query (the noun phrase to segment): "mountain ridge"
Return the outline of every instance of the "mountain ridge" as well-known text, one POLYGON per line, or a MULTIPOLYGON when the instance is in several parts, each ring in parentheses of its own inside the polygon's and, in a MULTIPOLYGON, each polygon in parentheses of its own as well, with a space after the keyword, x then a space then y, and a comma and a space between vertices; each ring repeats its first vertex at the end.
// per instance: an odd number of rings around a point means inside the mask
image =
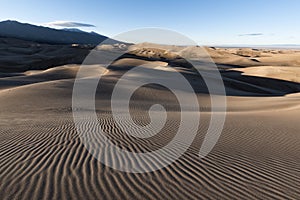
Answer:
POLYGON ((43 43, 54 44, 86 44, 97 45, 105 40, 105 43, 113 43, 117 42, 105 36, 99 34, 95 34, 94 32, 90 33, 82 31, 73 31, 61 29, 55 29, 47 27, 34 25, 27 23, 22 23, 17 21, 12 20, 8 20, 0 22, 0 37, 10 37, 25 40, 43 43))

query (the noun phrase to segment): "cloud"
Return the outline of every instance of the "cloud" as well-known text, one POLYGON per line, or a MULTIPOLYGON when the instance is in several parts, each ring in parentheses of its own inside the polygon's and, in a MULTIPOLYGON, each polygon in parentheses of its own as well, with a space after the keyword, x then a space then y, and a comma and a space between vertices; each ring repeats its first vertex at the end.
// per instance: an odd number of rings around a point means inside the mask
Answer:
POLYGON ((81 27, 95 27, 95 25, 83 23, 76 22, 66 21, 53 21, 55 22, 51 22, 47 23, 47 25, 54 26, 66 27, 70 28, 81 27))
POLYGON ((245 34, 240 34, 237 36, 261 36, 265 34, 262 33, 249 33, 245 34))

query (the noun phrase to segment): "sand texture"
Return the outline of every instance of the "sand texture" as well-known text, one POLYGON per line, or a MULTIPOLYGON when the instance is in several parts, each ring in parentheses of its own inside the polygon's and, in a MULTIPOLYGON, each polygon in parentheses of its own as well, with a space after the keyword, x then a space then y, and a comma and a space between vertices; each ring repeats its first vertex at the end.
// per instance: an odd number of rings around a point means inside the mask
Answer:
MULTIPOLYGON (((200 159, 198 154, 210 120, 210 98, 202 79, 196 75, 189 65, 177 56, 193 53, 193 48, 174 47, 166 53, 157 50, 157 46, 143 49, 143 45, 131 47, 132 52, 121 57, 106 70, 96 94, 96 109, 99 123, 110 139, 116 144, 129 151, 143 152, 158 149, 167 144, 175 136, 180 117, 180 109, 175 96, 167 89, 148 85, 137 90, 132 97, 131 112, 132 118, 139 124, 149 124, 148 110, 151 105, 158 103, 164 105, 168 113, 167 122, 160 133, 149 139, 132 139, 127 135, 114 123, 110 106, 111 89, 127 68, 144 65, 153 70, 167 71, 170 67, 181 72, 192 84, 200 104, 201 118, 198 133, 189 149, 180 158, 170 165, 162 169, 147 173, 127 173, 118 171, 102 164, 90 154, 80 140, 73 121, 72 110, 72 91, 76 73, 80 66, 72 59, 74 47, 66 46, 39 46, 27 43, 16 47, 10 45, 8 49, 2 44, 0 54, 0 168, 0 199, 157 199, 300 199, 300 125, 299 121, 300 107, 300 52, 295 50, 272 50, 225 48, 205 48, 221 70, 227 94, 227 115, 223 131, 217 144, 207 157, 200 159), (63 59, 69 52, 71 61, 63 59), (63 60, 58 64, 56 58, 63 60)), ((103 72, 102 62, 98 65, 94 65, 84 78, 91 79, 103 72)), ((86 49, 75 48, 80 55, 86 55, 86 49)), ((148 75, 140 73, 135 75, 143 79, 148 75)), ((127 160, 128 164, 139 165, 133 160, 127 160)), ((110 48, 102 51, 115 51, 110 48)), ((123 158, 115 157, 116 162, 123 158)), ((154 167, 147 163, 149 168, 154 167)))

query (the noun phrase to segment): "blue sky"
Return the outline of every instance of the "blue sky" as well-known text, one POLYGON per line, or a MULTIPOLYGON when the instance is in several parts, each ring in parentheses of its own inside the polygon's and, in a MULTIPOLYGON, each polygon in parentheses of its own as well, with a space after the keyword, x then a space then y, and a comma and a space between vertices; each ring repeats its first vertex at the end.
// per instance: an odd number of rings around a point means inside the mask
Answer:
POLYGON ((85 23, 94 25, 96 27, 80 27, 80 29, 97 32, 109 36, 113 36, 129 30, 146 27, 157 27, 170 29, 181 33, 194 40, 201 45, 229 45, 244 44, 257 45, 280 44, 300 44, 300 1, 296 0, 251 0, 246 1, 240 0, 208 0, 204 1, 200 0, 185 1, 157 0, 148 1, 144 0, 130 0, 126 1, 118 0, 96 1, 91 0, 87 1, 64 1, 54 0, 50 1, 32 0, 3 0, 1 4, 0 21, 10 19, 42 25, 56 21, 67 21, 85 23))

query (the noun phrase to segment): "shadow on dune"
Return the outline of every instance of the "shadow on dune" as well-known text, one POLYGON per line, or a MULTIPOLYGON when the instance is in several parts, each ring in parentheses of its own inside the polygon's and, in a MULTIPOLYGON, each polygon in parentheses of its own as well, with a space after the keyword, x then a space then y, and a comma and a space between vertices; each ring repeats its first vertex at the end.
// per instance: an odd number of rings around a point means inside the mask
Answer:
POLYGON ((43 70, 66 64, 81 64, 85 58, 88 54, 92 47, 81 45, 76 46, 68 45, 64 45, 39 43, 31 41, 27 41, 13 38, 0 37, 0 73, 17 73, 24 72, 30 70, 43 70))
MULTIPOLYGON (((65 64, 81 64, 85 57, 89 52, 89 48, 66 46, 48 45, 44 44, 42 45, 32 42, 18 40, 14 39, 2 38, 0 42, 3 48, 0 54, 0 71, 5 72, 0 74, 0 88, 11 88, 15 86, 19 86, 64 79, 74 79, 77 71, 74 67, 64 67, 63 69, 57 68, 57 71, 53 72, 26 76, 22 73, 15 73, 34 69, 38 69, 42 70, 65 64), (12 55, 18 55, 17 58, 12 55)), ((231 96, 280 96, 300 92, 300 83, 264 77, 244 75, 240 72, 226 69, 239 68, 242 66, 235 65, 221 64, 217 64, 220 71, 225 87, 226 95, 231 96)), ((151 55, 142 55, 132 52, 126 53, 119 57, 116 61, 124 59, 134 59, 142 61, 158 61, 167 63, 168 67, 172 67, 184 75, 198 94, 208 94, 208 88, 203 78, 199 74, 192 64, 178 55, 168 54, 156 50, 155 54, 151 55)), ((114 63, 108 67, 112 71, 116 71, 121 75, 135 66, 126 63, 121 66, 114 63)), ((213 82, 217 80, 213 75, 212 71, 206 66, 206 63, 200 61, 196 62, 203 67, 204 74, 209 74, 208 78, 213 82)), ((163 87, 149 85, 148 87, 152 87, 164 90, 163 87)))
MULTIPOLYGON (((300 84, 296 82, 289 81, 265 77, 251 76, 242 74, 242 72, 233 70, 227 70, 225 69, 240 68, 244 67, 237 65, 217 64, 221 74, 226 91, 226 95, 231 96, 251 96, 255 97, 262 96, 283 96, 288 94, 300 92, 300 84)), ((208 89, 206 84, 203 78, 195 69, 192 64, 183 58, 179 57, 171 58, 167 56, 163 55, 163 56, 158 55, 155 57, 148 57, 137 55, 131 53, 127 53, 118 58, 118 60, 128 58, 143 60, 148 61, 162 61, 168 63, 168 66, 173 67, 178 71, 180 71, 190 83, 194 89, 196 93, 203 94, 209 94, 208 89)), ((120 66, 112 64, 109 67, 110 70, 121 71, 125 71, 130 70, 133 66, 120 66)), ((207 68, 205 68, 206 62, 201 63, 204 67, 203 74, 210 74, 212 75, 207 77, 210 79, 214 79, 213 73, 207 68)), ((157 89, 162 88, 156 85, 152 87, 157 89)))
POLYGON ((264 77, 261 77, 245 75, 238 71, 230 70, 232 71, 222 71, 221 73, 225 87, 227 95, 230 96, 283 96, 288 94, 300 92, 300 85, 299 83, 283 80, 264 77))
MULTIPOLYGON (((245 75, 238 71, 222 71, 221 74, 225 88, 226 94, 228 96, 239 96, 258 97, 262 97, 283 96, 289 94, 296 93, 300 92, 300 84, 295 82, 288 81, 270 78, 261 77, 245 75)), ((222 95, 219 93, 209 93, 207 86, 203 78, 198 75, 192 75, 189 73, 185 73, 181 73, 188 79, 193 88, 197 94, 207 94, 222 95)), ((156 85, 150 86, 156 89, 163 88, 156 85)))

